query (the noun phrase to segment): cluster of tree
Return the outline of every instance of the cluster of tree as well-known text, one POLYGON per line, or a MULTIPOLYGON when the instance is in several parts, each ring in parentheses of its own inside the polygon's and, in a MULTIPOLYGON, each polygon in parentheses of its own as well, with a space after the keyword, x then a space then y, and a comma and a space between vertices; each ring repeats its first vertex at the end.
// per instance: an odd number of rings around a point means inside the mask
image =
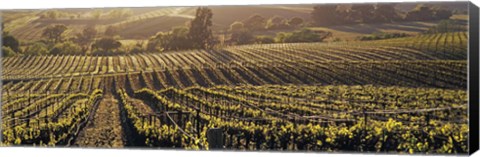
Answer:
POLYGON ((299 17, 294 17, 290 19, 287 19, 280 16, 274 16, 270 18, 266 18, 258 14, 255 14, 242 21, 237 21, 231 24, 230 28, 234 25, 242 24, 242 28, 246 29, 250 31, 266 30, 283 29, 292 28, 296 28, 300 26, 304 23, 303 19, 299 17))
POLYGON ((190 49, 194 46, 190 43, 191 41, 189 37, 189 29, 186 27, 176 27, 171 30, 172 31, 166 32, 160 32, 158 33, 154 36, 149 39, 147 46, 147 50, 151 52, 173 51, 178 50, 186 49, 190 49))
POLYGON ((228 42, 233 44, 237 44, 237 45, 254 43, 256 42, 256 38, 255 37, 252 33, 251 26, 253 25, 249 25, 250 27, 251 28, 246 28, 243 22, 240 22, 236 21, 230 25, 229 31, 230 33, 230 39, 228 42))
POLYGON ((86 27, 81 33, 76 34, 76 38, 73 39, 75 43, 76 43, 80 46, 81 46, 83 52, 87 52, 89 48, 90 45, 97 36, 97 30, 92 26, 88 26, 90 27, 86 27))
POLYGON ((10 47, 2 46, 1 48, 2 56, 5 57, 15 56, 16 55, 15 51, 13 51, 10 47))
POLYGON ((378 40, 385 39, 398 38, 411 36, 405 33, 389 33, 383 32, 381 33, 375 33, 371 35, 363 36, 362 36, 357 39, 362 41, 373 40, 378 40))
POLYGON ((411 11, 407 13, 404 19, 410 21, 419 21, 436 20, 440 20, 449 19, 453 14, 454 13, 450 10, 445 9, 428 7, 428 6, 419 5, 411 11))
POLYGON ((3 21, 1 25, 2 31, 2 46, 1 48, 2 56, 7 57, 16 55, 16 52, 19 52, 20 48, 20 42, 13 36, 8 32, 4 30, 4 25, 3 21))
POLYGON ((213 35, 211 30, 213 13, 212 13, 211 9, 204 7, 199 7, 196 11, 195 18, 190 22, 188 27, 174 27, 171 31, 167 32, 160 32, 150 38, 148 41, 146 49, 150 52, 172 51, 176 50, 197 49, 209 49, 213 48, 218 41, 213 35))
POLYGON ((233 22, 230 26, 229 30, 228 30, 230 37, 227 43, 239 45, 246 44, 253 44, 251 43, 263 44, 274 43, 275 41, 274 37, 264 36, 254 36, 252 32, 262 30, 282 29, 293 28, 298 28, 304 23, 303 19, 298 17, 294 17, 290 19, 286 19, 279 16, 274 16, 268 20, 265 18, 257 14, 255 14, 246 19, 242 22, 238 21, 233 22))
POLYGON ((125 52, 132 53, 130 54, 139 53, 146 52, 144 46, 145 48, 145 45, 143 41, 139 41, 137 42, 133 45, 122 45, 122 48, 123 46, 125 52))
POLYGON ((55 25, 50 25, 45 28, 42 33, 42 37, 44 37, 44 39, 36 42, 30 43, 25 47, 23 51, 18 51, 22 54, 27 55, 57 55, 64 54, 81 55, 85 53, 86 48, 82 48, 82 46, 87 44, 85 40, 93 40, 85 38, 89 37, 93 38, 95 35, 91 35, 88 33, 94 33, 96 34, 96 30, 92 27, 85 28, 82 33, 78 34, 72 38, 66 38, 65 33, 68 29, 68 27, 62 24, 57 24, 55 25), (91 32, 93 28, 94 32, 91 32))
POLYGON ((275 41, 273 37, 265 36, 254 36, 251 32, 245 31, 241 31, 239 32, 235 32, 231 34, 230 39, 226 42, 229 44, 237 45, 250 44, 255 44, 253 43, 260 44, 265 44, 274 43, 275 41))
MULTIPOLYGON (((93 26, 89 26, 85 28, 79 33, 72 36, 67 36, 66 33, 69 28, 63 24, 53 24, 46 27, 41 33, 42 39, 37 41, 27 42, 23 43, 20 47, 20 41, 18 40, 7 32, 3 31, 3 22, 2 24, 2 47, 1 47, 4 57, 20 55, 83 55, 87 54, 102 55, 125 53, 136 53, 144 51, 143 44, 136 44, 133 48, 127 47, 122 47, 122 44, 119 40, 118 31, 119 33, 119 28, 114 26, 107 27, 102 37, 99 37, 97 29, 93 26)), ((115 9, 109 12, 111 15, 117 17, 124 16, 131 13, 131 10, 127 9, 115 9)), ((59 11, 51 10, 44 13, 56 18, 59 11)), ((189 35, 190 40, 209 39, 209 37, 205 38, 202 36, 195 36, 189 35)), ((205 43, 197 43, 196 47, 209 48, 210 45, 205 43)), ((196 26, 203 21, 192 21, 192 26, 196 26)), ((176 44, 182 46, 191 46, 187 43, 181 43, 185 45, 176 44)), ((202 35, 205 35, 205 32, 196 30, 202 35)), ((100 15, 102 14, 101 10, 95 11, 100 15)), ((210 30, 210 39, 212 34, 210 30)), ((192 34, 197 32, 188 32, 192 34)), ((197 29, 204 29, 202 28, 194 28, 197 29)), ((209 18, 211 19, 211 14, 209 18)))
MULTIPOLYGON (((62 54, 81 55, 89 54, 102 55, 125 53, 134 53, 143 52, 147 50, 153 52, 174 50, 197 49, 212 49, 218 41, 214 37, 211 30, 213 13, 209 8, 201 7, 197 9, 195 18, 189 23, 189 27, 176 27, 168 32, 161 32, 150 38, 145 49, 143 43, 138 43, 132 47, 123 47, 117 35, 119 31, 118 27, 111 26, 106 29, 102 38, 97 38, 98 31, 93 27, 87 27, 81 32, 72 37, 67 38, 65 33, 68 29, 67 25, 58 24, 47 26, 42 33, 43 40, 27 44, 23 50, 19 48, 19 42, 12 36, 5 34, 3 37, 4 44, 2 46, 2 50, 10 56, 17 54, 32 55, 45 55, 49 54, 54 55, 62 54)), ((116 14, 123 15, 123 12, 113 12, 116 14)))
POLYGON ((69 28, 63 24, 49 25, 43 30, 42 35, 43 39, 38 41, 23 44, 25 45, 23 49, 20 48, 20 42, 14 37, 7 32, 4 32, 2 39, 4 41, 2 45, 2 50, 4 57, 19 55, 84 55, 89 53, 92 54, 107 54, 125 52, 119 49, 122 45, 116 37, 109 37, 109 36, 97 39, 97 30, 92 26, 87 27, 73 37, 67 38, 65 35, 65 31, 69 28))
POLYGON ((315 6, 311 14, 313 20, 315 25, 320 26, 326 26, 346 24, 363 23, 372 23, 402 21, 421 21, 434 20, 449 19, 452 15, 452 11, 447 9, 435 8, 422 5, 419 5, 414 9, 406 13, 406 15, 402 16, 399 11, 395 9, 395 4, 353 4, 350 8, 346 9, 342 9, 339 5, 321 5, 315 6))
POLYGON ((69 28, 65 25, 61 24, 56 24, 58 25, 50 25, 45 28, 42 33, 42 36, 45 37, 48 42, 51 43, 55 44, 63 41, 64 39, 64 32, 69 28))
POLYGON ((322 42, 327 38, 332 36, 331 32, 323 31, 316 31, 309 29, 304 28, 304 29, 297 30, 292 32, 281 32, 277 33, 275 37, 263 36, 254 36, 250 31, 243 29, 237 31, 233 31, 228 42, 235 45, 250 44, 258 44, 281 43, 286 43, 309 42, 322 42))
POLYGON ((459 24, 452 20, 441 20, 437 25, 432 27, 424 33, 427 33, 425 34, 434 33, 443 33, 454 32, 458 32, 467 31, 467 27, 463 25, 459 24))
POLYGON ((92 49, 91 54, 96 55, 106 55, 117 54, 128 53, 120 49, 122 47, 122 43, 116 38, 110 37, 104 37, 94 42, 91 47, 92 49))

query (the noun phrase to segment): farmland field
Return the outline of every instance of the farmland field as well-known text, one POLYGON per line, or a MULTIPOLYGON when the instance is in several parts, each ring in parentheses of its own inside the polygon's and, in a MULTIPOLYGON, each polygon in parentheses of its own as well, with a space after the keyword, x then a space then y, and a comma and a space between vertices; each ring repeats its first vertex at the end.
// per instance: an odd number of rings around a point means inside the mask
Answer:
POLYGON ((285 6, 258 6, 179 7, 80 9, 20 11, 7 12, 2 31, 2 49, 0 146, 23 146, 118 148, 154 148, 171 149, 269 151, 362 152, 446 154, 464 154, 468 152, 469 119, 467 102, 468 38, 466 25, 468 17, 458 5, 455 12, 437 7, 419 4, 412 9, 413 5, 342 5, 326 7, 309 5, 285 6), (360 16, 365 6, 375 10, 360 16), (329 11, 337 17, 327 17, 329 11), (430 12, 432 17, 421 17, 430 12))
POLYGON ((3 85, 2 106, 3 144, 69 145, 117 147, 130 146, 141 146, 198 149, 207 148, 206 130, 212 127, 225 127, 225 147, 232 149, 259 150, 311 150, 406 151, 420 151, 437 152, 448 151, 465 152, 467 148, 468 118, 464 113, 467 109, 466 86, 467 73, 466 32, 457 32, 379 41, 326 44, 308 43, 234 46, 212 51, 192 51, 112 56, 37 56, 11 57, 3 59, 3 85), (109 123, 102 124, 102 118, 110 117, 109 123), (417 147, 418 143, 427 145, 423 147, 417 147))

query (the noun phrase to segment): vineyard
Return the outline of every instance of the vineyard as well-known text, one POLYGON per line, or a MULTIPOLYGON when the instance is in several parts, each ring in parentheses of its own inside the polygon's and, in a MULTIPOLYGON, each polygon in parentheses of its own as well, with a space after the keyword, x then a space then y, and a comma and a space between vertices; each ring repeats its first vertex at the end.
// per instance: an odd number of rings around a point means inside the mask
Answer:
POLYGON ((468 136, 467 93, 467 32, 454 32, 384 40, 355 42, 267 44, 234 46, 213 50, 198 50, 158 53, 143 53, 113 56, 75 56, 71 55, 6 57, 2 59, 2 143, 8 145, 30 145, 104 147, 122 147, 135 146, 192 149, 211 149, 207 133, 211 128, 221 128, 223 149, 243 150, 330 151, 394 152, 415 153, 466 153, 468 136))

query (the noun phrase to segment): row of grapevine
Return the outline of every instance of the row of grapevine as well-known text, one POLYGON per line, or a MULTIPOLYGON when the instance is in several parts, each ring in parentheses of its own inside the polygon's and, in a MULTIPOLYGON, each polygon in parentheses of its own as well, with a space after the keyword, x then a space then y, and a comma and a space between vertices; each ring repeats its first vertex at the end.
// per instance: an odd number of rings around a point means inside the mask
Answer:
MULTIPOLYGON (((16 144, 14 145, 23 144, 46 145, 54 146, 55 145, 67 145, 71 143, 73 137, 77 136, 79 134, 79 130, 85 125, 102 96, 102 90, 95 90, 89 94, 77 93, 79 94, 71 94, 59 100, 52 101, 48 101, 52 96, 33 102, 26 107, 18 111, 11 111, 16 116, 12 117, 9 117, 9 113, 2 118, 2 143, 6 145, 16 144)), ((12 104, 14 107, 16 104, 12 104)))
POLYGON ((459 114, 466 111, 466 92, 461 90, 447 90, 428 88, 384 87, 368 86, 297 86, 267 85, 265 86, 239 86, 235 87, 219 86, 208 89, 199 87, 189 88, 184 90, 172 88, 164 89, 157 92, 147 89, 136 90, 132 98, 123 90, 118 91, 127 110, 128 116, 137 134, 141 135, 148 146, 173 147, 180 146, 184 148, 197 149, 208 146, 205 133, 208 128, 223 128, 225 148, 230 149, 259 150, 274 150, 375 151, 379 152, 396 151, 409 153, 418 152, 441 153, 461 153, 467 151, 467 138, 468 130, 466 117, 459 114), (349 118, 342 115, 351 115, 355 120, 351 123, 344 121, 334 121, 338 117, 349 118), (316 118, 323 118, 313 120, 307 110, 315 112, 316 118), (172 118, 170 114, 181 114, 183 118, 172 118), (275 114, 269 110, 276 107, 285 109, 272 109, 279 112, 275 114), (413 106, 420 107, 415 111, 410 110, 413 106), (357 110, 361 106, 365 106, 363 111, 357 110), (452 119, 462 119, 461 123, 452 119), (330 114, 337 117, 328 118, 330 114))
MULTIPOLYGON (((445 38, 445 42, 436 42, 434 48, 425 49, 420 46, 412 46, 404 42, 409 42, 413 40, 401 39, 401 41, 393 40, 388 40, 369 43, 363 43, 359 45, 355 43, 340 43, 336 44, 314 43, 272 44, 239 46, 227 47, 220 51, 194 51, 176 52, 140 54, 136 54, 124 56, 72 56, 68 55, 60 56, 31 56, 9 57, 3 60, 2 76, 4 80, 18 80, 34 78, 75 76, 83 75, 84 76, 93 75, 106 75, 114 73, 120 73, 146 71, 173 69, 181 69, 195 67, 215 66, 221 64, 250 63, 255 63, 264 61, 281 62, 295 62, 297 61, 308 62, 341 61, 368 61, 399 60, 467 60, 466 50, 457 51, 466 45, 456 44, 457 41, 446 37, 453 36, 458 36, 462 33, 450 33, 443 35, 429 35, 432 36, 441 36, 445 38), (347 50, 344 44, 349 45, 347 50)), ((425 44, 418 39, 413 42, 420 44, 425 44)), ((424 39, 429 41, 437 38, 431 39, 424 39)))

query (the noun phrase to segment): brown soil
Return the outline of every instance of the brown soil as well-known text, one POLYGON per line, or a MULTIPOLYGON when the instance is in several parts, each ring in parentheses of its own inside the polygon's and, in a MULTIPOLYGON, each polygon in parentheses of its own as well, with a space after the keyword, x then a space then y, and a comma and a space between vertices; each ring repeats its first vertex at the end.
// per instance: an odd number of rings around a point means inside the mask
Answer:
POLYGON ((103 98, 98 107, 93 118, 87 125, 75 141, 75 145, 82 147, 97 147, 118 148, 122 148, 126 142, 122 128, 120 116, 120 110, 118 104, 118 100, 112 96, 108 95, 103 98))

